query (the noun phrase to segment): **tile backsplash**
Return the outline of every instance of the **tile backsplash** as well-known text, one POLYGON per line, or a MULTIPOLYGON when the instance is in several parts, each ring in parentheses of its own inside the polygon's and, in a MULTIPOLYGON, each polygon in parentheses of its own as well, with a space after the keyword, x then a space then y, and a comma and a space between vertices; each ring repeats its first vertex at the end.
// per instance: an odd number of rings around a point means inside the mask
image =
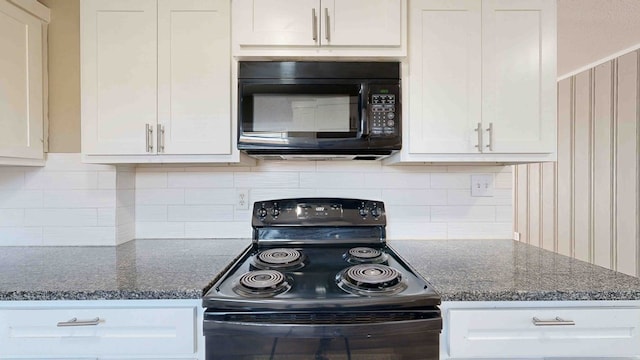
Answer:
POLYGON ((141 165, 137 167, 82 164, 80 154, 49 154, 45 168, 0 167, 0 246, 23 245, 114 245, 136 238, 229 238, 250 237, 250 211, 236 207, 237 191, 249 192, 249 209, 254 201, 276 198, 321 196, 366 198, 384 201, 388 210, 388 238, 435 239, 510 238, 512 234, 512 175, 510 166, 384 166, 379 162, 286 162, 262 161, 252 167, 189 165, 141 165), (470 177, 471 173, 495 173, 495 190, 494 197, 470 197, 470 177))

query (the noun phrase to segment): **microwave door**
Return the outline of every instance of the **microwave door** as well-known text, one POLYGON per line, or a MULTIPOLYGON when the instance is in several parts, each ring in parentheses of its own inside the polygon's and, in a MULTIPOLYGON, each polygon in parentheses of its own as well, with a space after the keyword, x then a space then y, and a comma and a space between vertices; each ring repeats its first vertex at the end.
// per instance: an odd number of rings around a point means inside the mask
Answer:
POLYGON ((352 84, 344 85, 326 84, 318 85, 304 84, 247 84, 242 87, 239 107, 241 126, 241 138, 249 138, 270 143, 296 143, 313 141, 320 142, 331 139, 358 138, 363 136, 363 105, 361 101, 361 86, 352 84))

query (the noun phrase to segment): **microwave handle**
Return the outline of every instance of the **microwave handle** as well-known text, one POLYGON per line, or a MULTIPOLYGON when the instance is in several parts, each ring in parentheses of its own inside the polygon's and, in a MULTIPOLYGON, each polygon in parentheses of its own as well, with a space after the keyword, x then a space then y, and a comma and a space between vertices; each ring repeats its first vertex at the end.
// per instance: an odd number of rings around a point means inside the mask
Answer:
POLYGON ((362 110, 362 115, 360 121, 361 121, 360 132, 358 135, 358 138, 366 139, 370 137, 370 126, 371 114, 369 114, 370 104, 370 93, 369 88, 366 83, 361 85, 360 91, 361 97, 361 101, 360 106, 362 110))

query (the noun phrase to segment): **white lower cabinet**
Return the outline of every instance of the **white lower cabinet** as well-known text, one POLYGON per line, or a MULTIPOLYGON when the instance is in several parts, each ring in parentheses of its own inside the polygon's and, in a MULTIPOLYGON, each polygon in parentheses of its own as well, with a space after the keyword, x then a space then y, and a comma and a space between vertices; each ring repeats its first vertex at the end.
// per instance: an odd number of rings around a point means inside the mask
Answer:
POLYGON ((545 359, 554 358, 577 359, 640 359, 640 302, 620 301, 525 302, 462 302, 442 303, 444 326, 441 342, 441 359, 545 359))
POLYGON ((199 300, 117 300, 115 301, 92 301, 0 302, 0 359, 116 359, 120 360, 151 359, 173 360, 204 359, 204 342, 202 336, 202 312, 199 300))

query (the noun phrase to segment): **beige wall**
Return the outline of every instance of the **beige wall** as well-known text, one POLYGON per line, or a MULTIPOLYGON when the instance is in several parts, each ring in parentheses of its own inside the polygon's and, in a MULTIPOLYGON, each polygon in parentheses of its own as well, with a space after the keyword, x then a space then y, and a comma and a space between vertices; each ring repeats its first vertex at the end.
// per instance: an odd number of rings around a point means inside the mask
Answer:
POLYGON ((51 21, 49 25, 48 46, 49 57, 48 61, 49 81, 49 152, 67 153, 72 152, 80 152, 80 71, 79 30, 79 0, 38 0, 51 9, 51 21))
POLYGON ((553 163, 521 165, 515 167, 514 205, 515 213, 514 225, 522 241, 602 266, 636 276, 640 276, 640 49, 569 78, 558 83, 558 162, 553 163))

